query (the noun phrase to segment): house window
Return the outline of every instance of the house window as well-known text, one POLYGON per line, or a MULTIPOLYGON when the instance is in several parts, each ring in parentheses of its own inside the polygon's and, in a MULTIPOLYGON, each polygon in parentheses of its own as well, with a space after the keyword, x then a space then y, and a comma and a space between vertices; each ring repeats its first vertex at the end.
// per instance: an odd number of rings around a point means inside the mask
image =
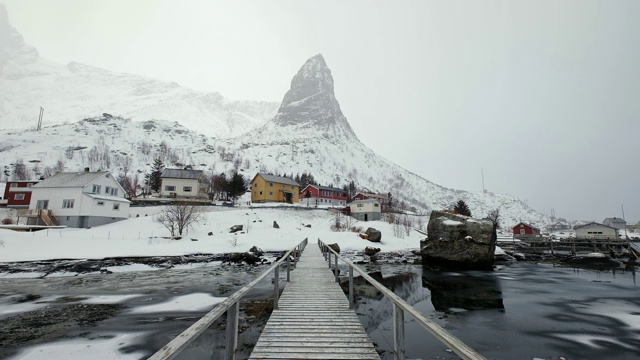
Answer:
POLYGON ((101 187, 100 185, 93 185, 92 189, 92 193, 100 193, 101 187))
POLYGON ((260 190, 259 195, 263 195, 263 192, 261 191, 260 190))
POLYGON ((525 232, 525 229, 520 229, 520 234, 525 234, 526 230, 525 232))
POLYGON ((192 187, 190 186, 184 186, 183 189, 184 192, 190 192, 192 191, 192 187))
POLYGON ((111 195, 113 196, 117 196, 118 194, 118 189, 114 188, 111 188, 111 195))
POLYGON ((273 195, 273 192, 271 191, 270 190, 269 195, 273 195))
POLYGON ((359 208, 364 206, 362 205, 364 204, 357 204, 357 208, 358 206, 359 208))
POLYGON ((294 188, 293 184, 291 187, 292 191, 294 188))
POLYGON ((17 183, 11 183, 10 188, 12 188, 17 187, 17 183))
POLYGON ((113 210, 119 210, 119 205, 121 204, 117 203, 114 203, 113 206, 113 210))
POLYGON ((105 202, 103 201, 97 201, 97 205, 100 206, 104 206, 105 202))
POLYGON ((105 186, 105 194, 110 194, 111 190, 111 187, 107 186, 105 186))
POLYGON ((175 186, 170 185, 166 185, 165 187, 165 191, 175 191, 175 186))
POLYGON ((62 204, 63 209, 69 209, 74 207, 74 199, 64 199, 63 202, 63 206, 62 204))
POLYGON ((255 182, 254 187, 257 187, 257 183, 256 184, 255 182))
POLYGON ((15 194, 14 199, 17 200, 24 200, 25 196, 25 194, 15 194))
POLYGON ((379 207, 379 204, 378 203, 374 203, 374 207, 379 207))
POLYGON ((270 182, 270 187, 273 187, 273 182, 270 182))

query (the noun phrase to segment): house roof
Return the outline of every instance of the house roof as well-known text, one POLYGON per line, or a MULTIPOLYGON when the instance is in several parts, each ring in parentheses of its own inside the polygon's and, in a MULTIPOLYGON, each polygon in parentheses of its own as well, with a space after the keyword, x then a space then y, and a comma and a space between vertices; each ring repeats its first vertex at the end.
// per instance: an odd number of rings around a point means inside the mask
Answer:
POLYGON ((526 223, 522 222, 521 222, 517 224, 513 227, 514 229, 520 225, 521 225, 521 224, 533 229, 537 230, 541 230, 536 227, 526 223))
POLYGON ((388 194, 381 194, 365 193, 361 193, 363 192, 356 194, 354 197, 360 194, 369 198, 383 199, 387 199, 389 198, 388 194))
POLYGON ((350 204, 367 203, 378 202, 378 200, 376 199, 366 199, 362 200, 355 200, 350 203, 350 204))
POLYGON ((203 171, 201 170, 196 170, 174 169, 164 169, 161 175, 161 178, 190 179, 195 180, 199 180, 202 175, 203 171))
POLYGON ((305 192, 303 191, 308 187, 313 187, 320 190, 324 190, 341 192, 345 192, 343 189, 332 187, 323 186, 311 184, 309 184, 303 188, 301 192, 305 192))
POLYGON ((97 194, 83 194, 91 198, 96 199, 114 201, 126 203, 130 203, 130 201, 125 198, 116 196, 97 194))
POLYGON ((259 173, 258 172, 252 181, 253 182, 257 176, 261 176, 265 181, 272 182, 287 184, 288 185, 299 186, 299 184, 295 181, 293 179, 284 177, 267 174, 259 173))
POLYGON ((32 186, 32 188, 64 188, 83 187, 92 183, 98 179, 107 176, 111 176, 108 171, 100 171, 98 172, 81 172, 59 173, 48 178, 32 186))
POLYGON ((609 221, 611 223, 626 224, 626 221, 623 219, 615 217, 611 218, 608 218, 604 219, 603 223, 609 221))
POLYGON ((594 222, 589 222, 589 223, 574 227, 574 230, 581 228, 588 227, 604 227, 612 229, 617 230, 616 228, 603 224, 598 223, 594 222))

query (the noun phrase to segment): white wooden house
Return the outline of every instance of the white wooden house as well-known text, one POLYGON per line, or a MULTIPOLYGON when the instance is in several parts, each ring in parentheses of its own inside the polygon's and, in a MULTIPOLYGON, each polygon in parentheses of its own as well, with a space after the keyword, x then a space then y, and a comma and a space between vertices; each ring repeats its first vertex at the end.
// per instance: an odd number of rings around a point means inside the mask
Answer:
POLYGON ((175 169, 164 169, 161 175, 162 183, 160 193, 160 197, 181 198, 195 198, 202 197, 207 198, 206 193, 201 194, 201 189, 200 180, 203 174, 203 170, 175 169))
POLYGON ((577 239, 616 239, 618 234, 616 228, 607 225, 591 222, 586 224, 574 227, 577 239))
POLYGON ((86 172, 60 173, 50 177, 31 187, 31 199, 27 216, 27 223, 31 225, 63 225, 76 228, 84 228, 102 225, 125 219, 129 216, 129 202, 125 197, 125 192, 113 176, 108 171, 94 172, 84 171, 86 172))
POLYGON ((381 206, 379 201, 375 199, 367 199, 365 200, 354 200, 349 204, 350 208, 351 216, 361 221, 372 221, 381 219, 381 206))

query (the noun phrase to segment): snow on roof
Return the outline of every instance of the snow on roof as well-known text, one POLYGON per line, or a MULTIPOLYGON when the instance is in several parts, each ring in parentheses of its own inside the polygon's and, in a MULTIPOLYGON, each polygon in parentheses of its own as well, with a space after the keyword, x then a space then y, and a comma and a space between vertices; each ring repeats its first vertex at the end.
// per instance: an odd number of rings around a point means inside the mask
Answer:
POLYGON ((612 229, 617 229, 613 227, 607 225, 594 222, 589 222, 589 223, 574 227, 574 230, 576 230, 580 228, 591 227, 604 227, 612 229))
POLYGON ((366 203, 378 202, 378 200, 374 199, 365 199, 361 200, 355 200, 351 202, 351 204, 366 203))
POLYGON ((91 198, 105 200, 122 202, 126 203, 130 203, 130 201, 124 198, 120 197, 107 195, 97 194, 84 194, 87 196, 91 198))
POLYGON ((94 182, 98 179, 105 176, 110 176, 109 171, 99 171, 97 172, 82 172, 60 173, 56 174, 32 186, 32 188, 60 188, 83 187, 94 182))
POLYGON ((602 222, 607 222, 608 220, 611 224, 612 223, 626 224, 626 221, 620 218, 614 217, 612 218, 607 218, 602 222))
POLYGON ((202 175, 203 171, 201 170, 176 169, 175 169, 164 169, 161 175, 161 178, 189 179, 199 180, 202 175))
POLYGON ((541 230, 536 227, 530 224, 524 223, 525 222, 521 222, 512 227, 514 228, 518 227, 520 224, 521 226, 521 224, 536 230, 541 230))
POLYGON ((389 198, 388 194, 382 194, 364 193, 359 193, 355 195, 357 196, 358 194, 371 198, 383 199, 387 199, 389 198))
POLYGON ((313 187, 321 190, 336 191, 341 192, 345 192, 343 189, 332 187, 318 185, 312 184, 308 184, 308 185, 304 187, 302 191, 308 187, 313 187))
POLYGON ((259 173, 254 177, 254 181, 257 176, 261 176, 265 181, 271 182, 282 183, 295 186, 299 186, 299 184, 295 181, 293 179, 279 176, 261 173, 259 173))

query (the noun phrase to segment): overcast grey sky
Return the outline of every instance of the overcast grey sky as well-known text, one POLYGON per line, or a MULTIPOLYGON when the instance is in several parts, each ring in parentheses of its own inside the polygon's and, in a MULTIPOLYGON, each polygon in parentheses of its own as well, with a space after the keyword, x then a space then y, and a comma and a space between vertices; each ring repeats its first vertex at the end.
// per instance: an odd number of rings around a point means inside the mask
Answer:
POLYGON ((623 203, 628 223, 640 221, 640 1, 223 1, 100 1, 76 0, 56 1, 4 0, 12 23, 44 57, 63 63, 77 61, 114 71, 134 73, 177 82, 190 88, 218 91, 228 98, 281 101, 293 76, 308 57, 322 52, 333 73, 337 97, 344 113, 361 140, 379 154, 432 181, 448 187, 481 192, 483 168, 487 190, 516 195, 543 213, 574 219, 602 221, 605 217, 620 216, 623 203))

